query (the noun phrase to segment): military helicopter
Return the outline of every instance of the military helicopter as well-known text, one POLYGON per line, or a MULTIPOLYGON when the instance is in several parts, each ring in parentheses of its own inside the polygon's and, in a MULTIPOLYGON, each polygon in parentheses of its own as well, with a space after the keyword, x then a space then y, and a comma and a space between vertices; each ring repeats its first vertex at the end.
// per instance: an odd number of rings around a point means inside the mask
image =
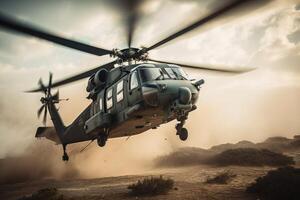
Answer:
POLYGON ((205 80, 189 80, 186 74, 181 67, 222 72, 239 73, 247 72, 248 69, 233 70, 225 69, 216 69, 208 67, 174 63, 152 59, 148 57, 148 52, 161 46, 193 30, 202 26, 248 2, 253 2, 253 0, 236 0, 223 5, 207 16, 159 41, 148 47, 136 48, 131 46, 134 30, 139 16, 136 8, 138 1, 126 1, 128 14, 127 19, 128 33, 127 37, 128 47, 121 50, 117 49, 109 50, 93 46, 76 41, 64 38, 18 20, 10 16, 0 14, 0 27, 12 31, 43 39, 67 47, 98 56, 111 55, 115 60, 109 63, 53 83, 52 79, 53 75, 50 73, 48 85, 39 80, 39 88, 27 92, 43 92, 45 96, 40 99, 42 106, 38 111, 38 117, 44 111, 42 123, 46 124, 47 112, 50 114, 54 127, 38 127, 35 137, 45 137, 63 146, 63 160, 68 161, 69 157, 66 151, 66 146, 73 143, 96 140, 100 147, 104 147, 108 139, 139 134, 151 129, 156 129, 162 124, 175 120, 179 122, 176 126, 176 133, 183 142, 188 138, 188 132, 184 125, 190 112, 197 109, 196 104, 201 86, 205 80), (86 90, 89 94, 87 98, 92 101, 86 109, 69 125, 64 124, 55 105, 61 101, 58 92, 52 95, 51 88, 65 85, 88 77, 88 82, 86 90))

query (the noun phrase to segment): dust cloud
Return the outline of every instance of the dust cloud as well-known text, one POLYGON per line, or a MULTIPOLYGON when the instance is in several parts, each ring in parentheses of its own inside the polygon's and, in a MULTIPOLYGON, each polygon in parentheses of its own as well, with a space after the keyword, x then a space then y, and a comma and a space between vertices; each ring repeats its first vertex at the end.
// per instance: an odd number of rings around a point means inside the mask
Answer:
POLYGON ((39 142, 35 141, 25 151, 24 153, 18 156, 11 157, 7 157, 0 160, 0 183, 13 183, 29 181, 38 180, 44 178, 53 178, 58 179, 79 177, 79 172, 75 167, 73 163, 67 165, 63 162, 59 162, 59 157, 55 157, 59 155, 58 150, 55 146, 47 144, 47 142, 39 142))
POLYGON ((150 135, 142 138, 138 136, 134 139, 116 139, 109 141, 105 148, 101 148, 96 145, 95 142, 88 146, 85 151, 80 151, 89 143, 74 144, 68 146, 68 152, 70 157, 70 161, 66 163, 61 160, 62 152, 62 147, 44 139, 38 139, 30 144, 24 151, 25 152, 15 156, 8 156, 0 160, 0 183, 11 183, 29 181, 48 178, 53 179, 84 178, 92 178, 144 173, 153 168, 152 160, 159 155, 167 152, 168 146, 162 137, 151 137, 150 133, 146 133, 150 135), (146 143, 144 139, 148 140, 146 143))
MULTIPOLYGON (((153 167, 152 160, 162 154, 170 152, 172 148, 168 140, 167 136, 169 132, 174 133, 174 130, 170 131, 169 126, 164 125, 159 130, 152 130, 140 135, 127 138, 113 139, 108 141, 104 148, 99 148, 95 141, 91 144, 83 151, 81 151, 89 142, 80 143, 68 145, 67 150, 71 159, 66 163, 61 160, 63 147, 45 139, 38 139, 34 138, 36 128, 42 124, 36 117, 36 110, 40 107, 39 96, 43 94, 31 95, 18 92, 5 92, 5 96, 13 96, 14 98, 0 100, 1 114, 1 147, 0 174, 0 183, 9 183, 29 181, 48 178, 53 179, 84 178, 93 178, 109 176, 144 173, 153 167)), ((72 90, 60 91, 62 98, 67 97, 71 97, 70 102, 61 102, 58 106, 65 122, 69 124, 90 102, 84 98, 85 96, 84 91, 79 94, 75 91, 83 91, 83 84, 75 84, 72 88, 72 90)), ((48 117, 47 127, 52 125, 48 117)))
POLYGON ((257 70, 241 75, 215 79, 208 77, 206 82, 199 97, 198 110, 191 113, 187 126, 192 133, 187 145, 208 148, 216 144, 229 143, 235 143, 245 139, 254 142, 262 141, 269 137, 277 136, 292 137, 300 132, 300 107, 299 100, 300 96, 299 73, 298 69, 289 69, 292 71, 286 71, 281 68, 267 68, 257 70))
MULTIPOLYGON (((170 153, 181 147, 188 146, 207 148, 217 144, 247 140, 255 142, 262 141, 271 136, 283 136, 290 137, 299 133, 300 106, 298 101, 300 86, 296 84, 298 80, 295 74, 282 77, 283 72, 273 74, 257 71, 257 80, 252 80, 253 74, 247 75, 214 79, 207 78, 199 98, 198 109, 190 114, 186 125, 190 133, 189 138, 186 142, 181 142, 175 134, 175 122, 168 123, 155 130, 151 130, 139 135, 128 138, 110 139, 104 148, 98 147, 95 141, 84 151, 80 151, 89 143, 87 142, 69 145, 67 149, 71 160, 65 164, 61 159, 62 153, 62 147, 44 139, 38 140, 34 137, 35 129, 42 124, 36 119, 35 111, 40 107, 39 99, 41 94, 31 95, 21 93, 4 91, 3 95, 11 98, 1 98, 0 103, 1 113, 0 117, 1 139, 0 183, 8 183, 28 181, 47 178, 54 179, 83 178, 95 178, 100 177, 150 173, 154 166, 154 161, 158 156, 170 153), (259 80, 258 74, 264 77, 263 81, 259 80), (288 80, 283 79, 288 76, 288 80)), ((62 116, 67 125, 90 103, 85 98, 84 87, 85 83, 73 84, 71 88, 62 88, 60 92, 62 98, 70 98, 70 102, 61 102, 59 105, 62 116)))

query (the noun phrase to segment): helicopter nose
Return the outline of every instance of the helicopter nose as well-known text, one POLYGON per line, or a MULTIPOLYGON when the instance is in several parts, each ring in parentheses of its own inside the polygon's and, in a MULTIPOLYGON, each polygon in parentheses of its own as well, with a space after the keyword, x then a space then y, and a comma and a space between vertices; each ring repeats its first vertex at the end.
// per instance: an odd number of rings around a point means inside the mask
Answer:
POLYGON ((159 101, 158 98, 159 92, 159 88, 156 87, 151 85, 149 85, 147 86, 142 88, 143 93, 143 97, 146 103, 147 104, 154 107, 158 106, 159 101))
POLYGON ((186 87, 180 87, 178 92, 179 94, 179 102, 184 105, 190 104, 192 95, 190 89, 186 87))

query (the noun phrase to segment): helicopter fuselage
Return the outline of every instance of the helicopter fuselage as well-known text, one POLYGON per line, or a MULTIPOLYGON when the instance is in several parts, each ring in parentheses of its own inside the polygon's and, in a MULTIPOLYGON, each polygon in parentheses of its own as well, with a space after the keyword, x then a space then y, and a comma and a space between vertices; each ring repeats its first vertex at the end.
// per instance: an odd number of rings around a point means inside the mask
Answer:
POLYGON ((94 100, 66 130, 63 136, 66 144, 102 138, 104 140, 111 138, 121 137, 135 135, 146 131, 150 129, 155 129, 162 124, 169 122, 175 119, 183 123, 187 118, 189 112, 196 109, 196 103, 199 94, 200 86, 203 82, 198 84, 188 80, 185 74, 179 66, 163 64, 152 64, 146 63, 119 68, 115 68, 109 72, 107 79, 107 85, 98 87, 101 89, 94 88, 90 97, 94 100))

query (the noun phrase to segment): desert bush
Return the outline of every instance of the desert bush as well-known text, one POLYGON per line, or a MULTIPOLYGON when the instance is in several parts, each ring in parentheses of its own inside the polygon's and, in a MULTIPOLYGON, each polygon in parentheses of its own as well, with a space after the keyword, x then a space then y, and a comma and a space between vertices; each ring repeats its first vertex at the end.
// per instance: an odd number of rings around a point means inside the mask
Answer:
POLYGON ((134 195, 141 196, 145 196, 150 195, 150 196, 154 195, 165 194, 170 190, 172 189, 174 185, 174 181, 171 179, 170 178, 166 179, 161 176, 159 177, 154 177, 146 178, 141 181, 139 180, 137 183, 129 185, 128 188, 129 189, 131 190, 131 194, 134 195))
POLYGON ((265 149, 243 148, 239 148, 237 149, 233 149, 227 150, 219 154, 218 154, 211 160, 212 164, 223 165, 229 165, 250 166, 262 166, 266 165, 271 166, 283 166, 295 164, 295 163, 292 157, 287 156, 280 153, 276 153, 265 149))
POLYGON ((64 196, 58 193, 57 189, 55 188, 46 188, 39 190, 31 195, 32 196, 25 196, 19 199, 20 200, 65 200, 64 196))
POLYGON ((207 150, 199 148, 191 147, 184 147, 186 148, 181 148, 167 155, 161 156, 159 157, 154 161, 156 166, 160 167, 189 166, 202 164, 206 164, 210 158, 214 155, 215 155, 214 152, 207 150))
POLYGON ((299 200, 300 196, 300 169, 292 167, 283 167, 276 170, 269 171, 265 176, 257 178, 255 182, 250 185, 247 189, 247 192, 257 194, 261 200, 280 200, 284 199, 293 200, 299 200))
POLYGON ((296 139, 298 140, 293 140, 290 144, 291 147, 294 148, 299 148, 300 146, 300 139, 296 139))
POLYGON ((233 173, 229 171, 224 171, 226 172, 222 172, 218 174, 213 177, 211 177, 207 178, 206 183, 211 184, 225 184, 229 183, 232 179, 236 177, 236 174, 233 173))

